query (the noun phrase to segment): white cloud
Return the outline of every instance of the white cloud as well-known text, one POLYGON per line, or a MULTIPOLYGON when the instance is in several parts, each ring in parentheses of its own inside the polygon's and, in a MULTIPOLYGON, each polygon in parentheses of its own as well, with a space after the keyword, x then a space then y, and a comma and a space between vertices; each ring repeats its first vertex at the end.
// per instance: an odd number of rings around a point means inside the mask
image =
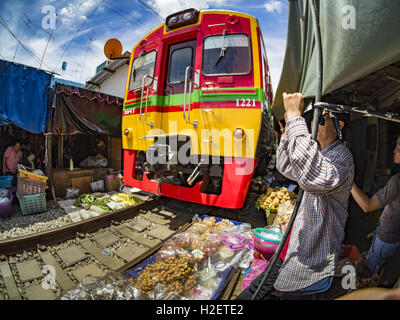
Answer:
POLYGON ((204 9, 208 9, 211 5, 219 7, 229 1, 225 0, 205 0, 201 1, 197 0, 152 0, 148 3, 155 8, 164 18, 170 14, 186 9, 190 8, 194 8, 200 10, 204 9))
POLYGON ((264 44, 265 44, 268 61, 269 66, 271 74, 271 78, 273 89, 275 95, 280 77, 284 59, 285 53, 286 43, 286 39, 282 38, 264 37, 264 44))
POLYGON ((78 1, 68 3, 68 5, 59 10, 59 15, 63 23, 67 25, 71 25, 83 20, 87 19, 87 14, 90 14, 100 4, 93 0, 76 0, 78 1))
POLYGON ((283 6, 283 2, 274 0, 268 0, 264 5, 265 9, 269 12, 273 12, 275 11, 279 13, 282 13, 283 6))

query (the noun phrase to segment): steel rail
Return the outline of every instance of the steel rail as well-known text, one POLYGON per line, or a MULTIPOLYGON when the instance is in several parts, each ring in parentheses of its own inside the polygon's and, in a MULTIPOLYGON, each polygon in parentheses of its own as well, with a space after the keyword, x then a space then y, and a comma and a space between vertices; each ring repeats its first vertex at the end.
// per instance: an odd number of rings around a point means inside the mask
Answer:
POLYGON ((113 211, 109 213, 80 222, 72 223, 62 227, 29 235, 8 240, 0 241, 0 255, 11 255, 38 248, 37 245, 53 245, 76 237, 76 233, 81 233, 92 232, 111 225, 113 221, 120 221, 124 219, 133 217, 139 214, 141 210, 148 210, 152 209, 161 202, 161 198, 144 201, 133 206, 113 211))

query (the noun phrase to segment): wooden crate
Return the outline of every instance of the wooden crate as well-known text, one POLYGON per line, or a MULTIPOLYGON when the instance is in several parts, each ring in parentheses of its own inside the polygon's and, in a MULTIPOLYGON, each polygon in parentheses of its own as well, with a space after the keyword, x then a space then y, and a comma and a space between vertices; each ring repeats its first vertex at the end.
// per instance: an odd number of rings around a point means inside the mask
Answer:
POLYGON ((79 189, 79 192, 80 194, 85 193, 91 193, 91 189, 90 184, 92 182, 92 178, 91 175, 84 175, 82 176, 70 177, 71 185, 74 189, 75 188, 79 189))
POLYGON ((111 156, 110 163, 110 167, 111 167, 116 170, 121 170, 122 166, 122 139, 118 138, 111 138, 110 153, 111 153, 110 158, 111 156))
POLYGON ((104 180, 105 190, 106 192, 113 191, 119 191, 119 189, 122 184, 122 183, 121 179, 117 178, 105 178, 104 180))

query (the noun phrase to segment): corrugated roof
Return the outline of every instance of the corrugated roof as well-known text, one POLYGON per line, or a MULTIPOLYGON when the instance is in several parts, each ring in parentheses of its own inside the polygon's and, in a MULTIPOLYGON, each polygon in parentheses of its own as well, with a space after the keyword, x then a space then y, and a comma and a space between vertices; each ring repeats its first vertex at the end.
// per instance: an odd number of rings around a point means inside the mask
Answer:
POLYGON ((112 61, 112 62, 102 69, 91 78, 85 83, 85 88, 94 90, 97 87, 113 74, 114 72, 124 65, 129 63, 130 56, 130 52, 126 51, 120 58, 113 60, 112 61))

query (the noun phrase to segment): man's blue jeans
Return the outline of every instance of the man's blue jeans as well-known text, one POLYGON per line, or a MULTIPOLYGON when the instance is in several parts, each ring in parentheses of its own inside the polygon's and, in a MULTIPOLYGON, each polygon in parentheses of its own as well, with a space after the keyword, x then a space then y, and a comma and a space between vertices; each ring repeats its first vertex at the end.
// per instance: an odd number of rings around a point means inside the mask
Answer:
POLYGON ((331 287, 333 279, 333 276, 331 276, 321 280, 308 287, 292 292, 290 293, 297 295, 307 295, 320 293, 325 292, 331 287))
POLYGON ((387 259, 394 255, 397 250, 400 246, 400 241, 395 243, 388 243, 381 240, 376 236, 366 256, 366 261, 368 266, 371 273, 375 273, 379 271, 383 266, 387 259))

